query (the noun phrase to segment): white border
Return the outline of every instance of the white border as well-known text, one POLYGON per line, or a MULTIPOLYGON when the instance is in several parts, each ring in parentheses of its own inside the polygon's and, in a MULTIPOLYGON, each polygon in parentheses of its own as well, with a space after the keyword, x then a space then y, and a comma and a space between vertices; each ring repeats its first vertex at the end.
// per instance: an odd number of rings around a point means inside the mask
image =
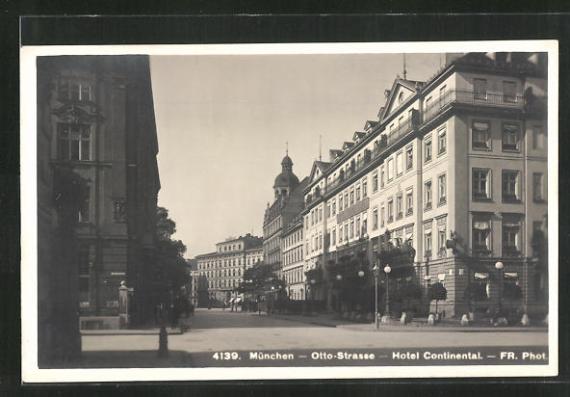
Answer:
POLYGON ((21 189, 21 256, 22 382, 89 382, 210 380, 300 379, 412 378, 505 377, 523 377, 554 376, 558 375, 558 64, 558 40, 522 40, 516 41, 425 42, 294 44, 237 44, 201 45, 30 46, 21 48, 20 57, 21 189), (549 298, 548 365, 430 366, 322 367, 254 367, 222 368, 67 369, 39 369, 37 355, 37 230, 36 119, 36 57, 51 55, 117 55, 122 54, 175 55, 232 55, 287 54, 429 53, 452 52, 498 52, 503 51, 548 52, 548 168, 549 258, 549 298))

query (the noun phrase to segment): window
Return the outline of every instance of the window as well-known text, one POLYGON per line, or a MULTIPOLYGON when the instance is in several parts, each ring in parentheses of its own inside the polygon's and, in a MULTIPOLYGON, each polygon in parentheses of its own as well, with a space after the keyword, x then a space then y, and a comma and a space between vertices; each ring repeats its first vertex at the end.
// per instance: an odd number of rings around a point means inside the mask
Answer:
POLYGON ((431 221, 424 224, 424 256, 429 259, 432 255, 432 223, 431 221))
POLYGON ((343 196, 341 193, 338 198, 339 206, 339 212, 343 210, 344 208, 343 196))
POLYGON ((403 172, 403 154, 402 152, 398 152, 396 156, 396 173, 398 176, 402 174, 403 172))
POLYGON ((77 213, 79 223, 85 223, 90 221, 90 212, 91 190, 89 186, 85 186, 84 194, 81 200, 78 215, 77 213))
POLYGON ((491 240, 491 235, 490 218, 486 217, 473 217, 472 234, 473 238, 472 245, 472 250, 475 255, 487 255, 491 253, 491 248, 490 244, 491 240))
POLYGON ((394 175, 394 171, 393 158, 390 158, 387 163, 387 173, 388 181, 390 181, 393 179, 394 175))
POLYGON ((361 196, 360 192, 361 194, 361 189, 360 185, 357 185, 356 188, 355 193, 356 191, 356 201, 360 201, 361 196))
POLYGON ((381 187, 384 187, 385 183, 385 169, 383 164, 380 168, 380 183, 381 187))
POLYGON ((362 182, 362 195, 364 197, 362 198, 367 197, 367 179, 363 179, 362 182))
POLYGON ((410 170, 413 166, 413 146, 411 145, 406 148, 406 170, 410 170))
POLYGON ((520 253, 520 231, 521 233, 520 222, 516 219, 504 217, 502 224, 502 246, 503 256, 518 256, 520 253))
POLYGON ((447 219, 444 215, 444 217, 437 219, 438 241, 438 257, 445 257, 447 253, 446 246, 447 235, 446 234, 446 223, 447 219))
POLYGON ((446 128, 443 128, 438 131, 438 155, 440 155, 446 152, 446 128))
POLYGON ((372 189, 373 193, 376 193, 378 190, 378 173, 376 170, 372 175, 372 189))
POLYGON ((58 124, 58 159, 62 160, 66 160, 89 161, 91 158, 91 134, 89 125, 79 124, 58 124))
POLYGON ((441 108, 442 108, 446 105, 447 101, 446 88, 446 86, 442 86, 444 87, 441 87, 439 93, 440 93, 439 98, 440 109, 441 108))
POLYGON ((355 195, 354 188, 352 188, 351 187, 349 196, 350 198, 350 202, 349 200, 350 205, 353 205, 354 203, 355 195))
POLYGON ((333 228, 332 230, 331 243, 332 245, 336 245, 336 228, 333 228))
POLYGON ((361 234, 364 236, 362 237, 367 237, 368 233, 367 218, 367 212, 364 212, 362 216, 362 223, 361 234))
POLYGON ((63 101, 67 100, 78 101, 92 101, 92 90, 91 85, 85 82, 81 82, 65 80, 60 80, 58 88, 58 98, 63 101))
POLYGON ((388 223, 389 223, 393 222, 394 218, 394 212, 393 203, 393 199, 389 199, 391 200, 388 200, 387 209, 388 214, 387 215, 388 219, 388 223))
POLYGON ((516 124, 505 123, 503 125, 502 146, 503 150, 514 151, 520 151, 519 144, 519 136, 520 132, 519 130, 519 126, 516 124))
POLYGON ((544 177, 543 173, 533 173, 533 197, 535 202, 540 202, 545 201, 544 177))
POLYGON ((432 97, 430 97, 426 99, 425 104, 425 110, 428 111, 430 110, 431 106, 432 97))
POLYGON ((354 219, 351 219, 350 222, 349 234, 349 238, 352 239, 354 236, 354 219))
POLYGON ((472 128, 472 147, 474 150, 478 150, 482 149, 487 150, 491 149, 490 130, 490 123, 487 121, 473 121, 472 128))
POLYGON ((385 208, 383 202, 380 209, 380 227, 384 227, 385 223, 385 208))
POLYGON ((430 181, 426 181, 424 185, 425 205, 425 210, 428 210, 432 208, 432 184, 431 179, 430 181))
POLYGON ((347 191, 344 192, 344 197, 345 209, 349 207, 349 192, 347 191))
POLYGON ((446 174, 443 174, 438 176, 438 205, 441 205, 446 203, 446 174))
POLYGON ((424 161, 426 163, 432 160, 432 142, 431 137, 430 137, 425 140, 424 161))
POLYGON ((124 223, 126 220, 126 200, 124 199, 117 199, 119 200, 114 200, 113 205, 113 221, 117 223, 124 223))
POLYGON ((403 216, 403 197, 401 193, 396 197, 396 205, 397 219, 401 219, 403 216))
POLYGON ((516 101, 516 83, 511 81, 503 81, 503 102, 508 103, 515 103, 516 101))
POLYGON ((491 184, 490 182, 491 172, 489 169, 478 169, 474 168, 472 171, 473 195, 472 196, 474 200, 489 199, 491 198, 491 192, 490 188, 491 184))
POLYGON ((372 226, 373 230, 377 230, 378 228, 378 208, 374 208, 372 218, 372 226))
POLYGON ((334 198, 332 201, 332 216, 336 215, 336 201, 334 198))
POLYGON ((507 170, 502 170, 502 196, 503 202, 520 201, 520 187, 519 178, 520 174, 519 171, 507 170))
POLYGON ((486 100, 487 98, 487 81, 488 80, 484 79, 475 78, 473 81, 474 91, 474 99, 479 100, 486 100))
POLYGON ((357 217, 355 223, 355 236, 356 238, 360 238, 360 231, 361 233, 360 224, 360 217, 357 217))
POLYGON ((546 137, 545 132, 543 128, 539 126, 535 126, 533 129, 533 149, 545 149, 546 137))
POLYGON ((413 214, 413 191, 414 190, 410 189, 406 192, 406 215, 408 216, 413 214))

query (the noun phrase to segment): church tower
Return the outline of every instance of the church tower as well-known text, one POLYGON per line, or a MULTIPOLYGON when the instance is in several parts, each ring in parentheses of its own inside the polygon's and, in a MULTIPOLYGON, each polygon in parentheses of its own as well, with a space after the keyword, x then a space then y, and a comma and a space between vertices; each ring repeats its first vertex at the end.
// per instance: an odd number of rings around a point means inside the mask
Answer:
POLYGON ((281 163, 282 171, 276 178, 273 186, 276 200, 283 200, 287 198, 295 188, 299 185, 299 181, 297 177, 293 172, 293 163, 291 159, 288 155, 288 150, 281 163))

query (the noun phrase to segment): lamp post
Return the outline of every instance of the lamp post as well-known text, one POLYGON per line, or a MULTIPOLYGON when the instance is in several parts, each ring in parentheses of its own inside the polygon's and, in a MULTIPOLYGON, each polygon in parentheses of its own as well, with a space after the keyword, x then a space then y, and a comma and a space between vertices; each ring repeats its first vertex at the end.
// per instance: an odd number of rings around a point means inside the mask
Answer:
POLYGON ((387 323, 390 317, 389 306, 389 275, 392 269, 391 268, 389 264, 387 264, 383 269, 386 275, 386 296, 385 317, 387 323))
POLYGON ((378 312, 378 289, 379 267, 377 263, 372 269, 374 274, 375 280, 375 300, 374 304, 375 325, 377 330, 379 329, 378 312))
MULTIPOLYGON (((365 272, 361 269, 360 269, 357 274, 360 279, 363 279, 364 275, 365 277, 365 272)), ((357 304, 357 309, 358 311, 359 307, 362 302, 362 296, 360 292, 360 296, 358 300, 360 303, 357 304)))
POLYGON ((311 286, 310 291, 311 298, 310 299, 310 313, 312 314, 314 310, 314 285, 316 284, 316 280, 315 279, 311 279, 310 282, 311 286))
POLYGON ((341 297, 340 284, 343 278, 341 274, 337 274, 336 276, 336 280, 337 280, 339 286, 338 287, 338 312, 341 313, 341 306, 342 308, 341 301, 341 297))
POLYGON ((495 268, 497 269, 499 278, 498 287, 499 291, 498 302, 498 311, 499 311, 498 315, 502 316, 502 290, 503 282, 502 271, 504 267, 504 264, 500 261, 499 261, 495 263, 495 268))

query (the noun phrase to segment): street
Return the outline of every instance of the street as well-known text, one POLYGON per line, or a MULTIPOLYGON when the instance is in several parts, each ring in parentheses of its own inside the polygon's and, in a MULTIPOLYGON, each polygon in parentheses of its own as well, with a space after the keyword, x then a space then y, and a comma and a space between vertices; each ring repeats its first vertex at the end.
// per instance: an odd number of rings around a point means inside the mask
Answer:
MULTIPOLYGON (((191 329, 183 334, 169 335, 168 344, 170 350, 188 352, 233 351, 288 349, 387 348, 425 348, 479 346, 547 346, 547 333, 543 331, 509 332, 496 332, 492 329, 478 332, 437 331, 427 330, 375 332, 372 324, 357 324, 339 327, 330 327, 276 318, 272 316, 259 316, 253 313, 232 312, 228 310, 214 309, 210 310, 198 309, 191 321, 191 329)), ((82 335, 82 348, 84 352, 95 351, 149 351, 156 350, 158 345, 158 335, 82 335)))

